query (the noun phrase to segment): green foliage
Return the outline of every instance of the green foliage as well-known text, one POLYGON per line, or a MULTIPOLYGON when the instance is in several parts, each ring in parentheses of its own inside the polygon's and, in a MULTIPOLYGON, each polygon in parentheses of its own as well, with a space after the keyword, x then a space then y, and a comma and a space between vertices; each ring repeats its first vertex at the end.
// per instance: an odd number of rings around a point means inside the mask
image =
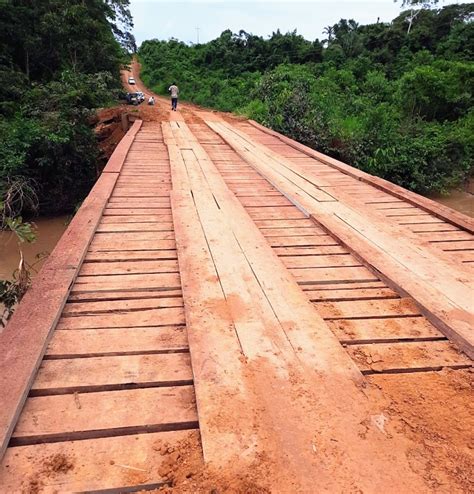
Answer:
POLYGON ((405 113, 411 117, 419 116, 429 120, 454 120, 465 114, 473 106, 474 68, 474 63, 461 62, 439 61, 432 64, 417 67, 403 75, 400 80, 400 93, 401 105, 405 113))
MULTIPOLYGON (((94 109, 107 104, 116 97, 120 88, 119 70, 126 57, 124 48, 133 51, 134 41, 129 31, 132 23, 127 0, 47 0, 35 2, 24 0, 13 0, 0 3, 0 201, 4 198, 9 184, 25 176, 29 179, 38 197, 39 212, 46 214, 73 211, 76 204, 86 196, 97 176, 98 147, 89 122, 94 109)), ((35 212, 26 202, 16 214, 35 212)))
POLYGON ((424 1, 404 1, 408 9, 389 24, 377 23, 360 27, 354 20, 343 20, 324 29, 327 40, 310 42, 293 32, 285 34, 276 32, 268 40, 242 31, 238 33, 227 31, 211 43, 189 46, 176 40, 144 42, 139 50, 144 83, 165 95, 171 82, 176 81, 185 100, 222 110, 243 114, 304 143, 360 168, 419 192, 443 191, 465 179, 472 172, 473 144, 474 30, 474 4, 449 5, 439 10, 423 8, 424 1))
POLYGON ((23 222, 22 216, 14 218, 9 218, 6 222, 7 229, 8 229, 15 233, 18 239, 22 243, 26 242, 31 244, 37 238, 33 230, 31 223, 23 222))

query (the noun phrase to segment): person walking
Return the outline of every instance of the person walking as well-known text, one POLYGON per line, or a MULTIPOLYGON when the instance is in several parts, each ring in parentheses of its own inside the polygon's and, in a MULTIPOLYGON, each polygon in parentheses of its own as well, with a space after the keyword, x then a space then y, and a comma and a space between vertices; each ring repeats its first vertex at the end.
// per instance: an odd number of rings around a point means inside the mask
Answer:
POLYGON ((179 93, 179 89, 174 82, 169 88, 169 92, 171 93, 171 97, 172 111, 177 111, 177 105, 179 93))

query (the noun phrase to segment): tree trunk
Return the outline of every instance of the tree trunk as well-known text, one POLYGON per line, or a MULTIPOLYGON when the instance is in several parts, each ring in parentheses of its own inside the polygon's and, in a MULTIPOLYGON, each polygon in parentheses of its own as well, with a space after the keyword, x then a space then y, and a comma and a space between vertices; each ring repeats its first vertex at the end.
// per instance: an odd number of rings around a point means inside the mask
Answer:
POLYGON ((25 70, 28 81, 30 80, 30 71, 29 56, 29 52, 27 48, 25 51, 25 70))

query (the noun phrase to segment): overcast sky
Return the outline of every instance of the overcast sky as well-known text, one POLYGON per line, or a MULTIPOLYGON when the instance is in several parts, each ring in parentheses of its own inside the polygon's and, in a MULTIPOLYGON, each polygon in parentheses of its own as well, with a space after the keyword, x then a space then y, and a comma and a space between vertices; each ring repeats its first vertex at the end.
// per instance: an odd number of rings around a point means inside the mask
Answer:
MULTIPOLYGON (((309 40, 324 39, 322 32, 325 26, 336 24, 341 18, 356 20, 360 24, 374 23, 379 17, 381 22, 392 21, 401 11, 401 0, 395 3, 394 0, 289 0, 189 0, 183 1, 161 0, 131 0, 131 9, 135 25, 134 33, 138 44, 147 39, 168 39, 173 37, 186 42, 197 42, 198 28, 200 42, 207 42, 219 36, 221 32, 228 28, 237 33, 240 29, 266 37, 279 28, 281 32, 296 30, 309 40)), ((440 0, 440 6, 460 2, 460 0, 440 0)))
POLYGON ((135 25, 134 33, 138 44, 147 39, 167 39, 174 37, 186 42, 196 42, 198 34, 196 28, 199 27, 199 38, 202 43, 218 37, 226 28, 236 32, 242 29, 251 33, 266 36, 279 29, 283 32, 296 30, 308 39, 323 38, 322 31, 325 26, 334 24, 342 18, 353 19, 362 24, 376 22, 378 17, 383 21, 390 21, 400 13, 400 2, 395 4, 393 0, 312 0, 300 1, 278 0, 224 0, 204 1, 194 0, 180 1, 158 0, 131 0, 131 9, 135 25))

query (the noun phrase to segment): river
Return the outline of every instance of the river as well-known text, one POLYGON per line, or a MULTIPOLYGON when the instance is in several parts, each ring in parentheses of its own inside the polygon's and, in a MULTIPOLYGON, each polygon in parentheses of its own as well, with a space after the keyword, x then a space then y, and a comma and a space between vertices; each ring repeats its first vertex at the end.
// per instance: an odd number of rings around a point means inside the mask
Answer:
POLYGON ((463 191, 459 190, 453 190, 446 196, 435 196, 429 197, 433 200, 458 211, 470 217, 474 217, 474 195, 468 192, 463 191))
MULTIPOLYGON (((38 255, 46 252, 49 253, 53 250, 55 246, 67 227, 68 216, 60 216, 52 218, 38 218, 34 220, 36 235, 37 237, 35 242, 30 244, 24 243, 22 247, 26 261, 30 264, 35 263, 38 255)), ((0 232, 0 279, 11 279, 14 271, 18 266, 19 261, 19 257, 17 241, 15 235, 10 232, 0 232)), ((44 262, 44 260, 34 264, 34 269, 38 271, 44 262)), ((33 276, 36 271, 32 271, 33 276)))

